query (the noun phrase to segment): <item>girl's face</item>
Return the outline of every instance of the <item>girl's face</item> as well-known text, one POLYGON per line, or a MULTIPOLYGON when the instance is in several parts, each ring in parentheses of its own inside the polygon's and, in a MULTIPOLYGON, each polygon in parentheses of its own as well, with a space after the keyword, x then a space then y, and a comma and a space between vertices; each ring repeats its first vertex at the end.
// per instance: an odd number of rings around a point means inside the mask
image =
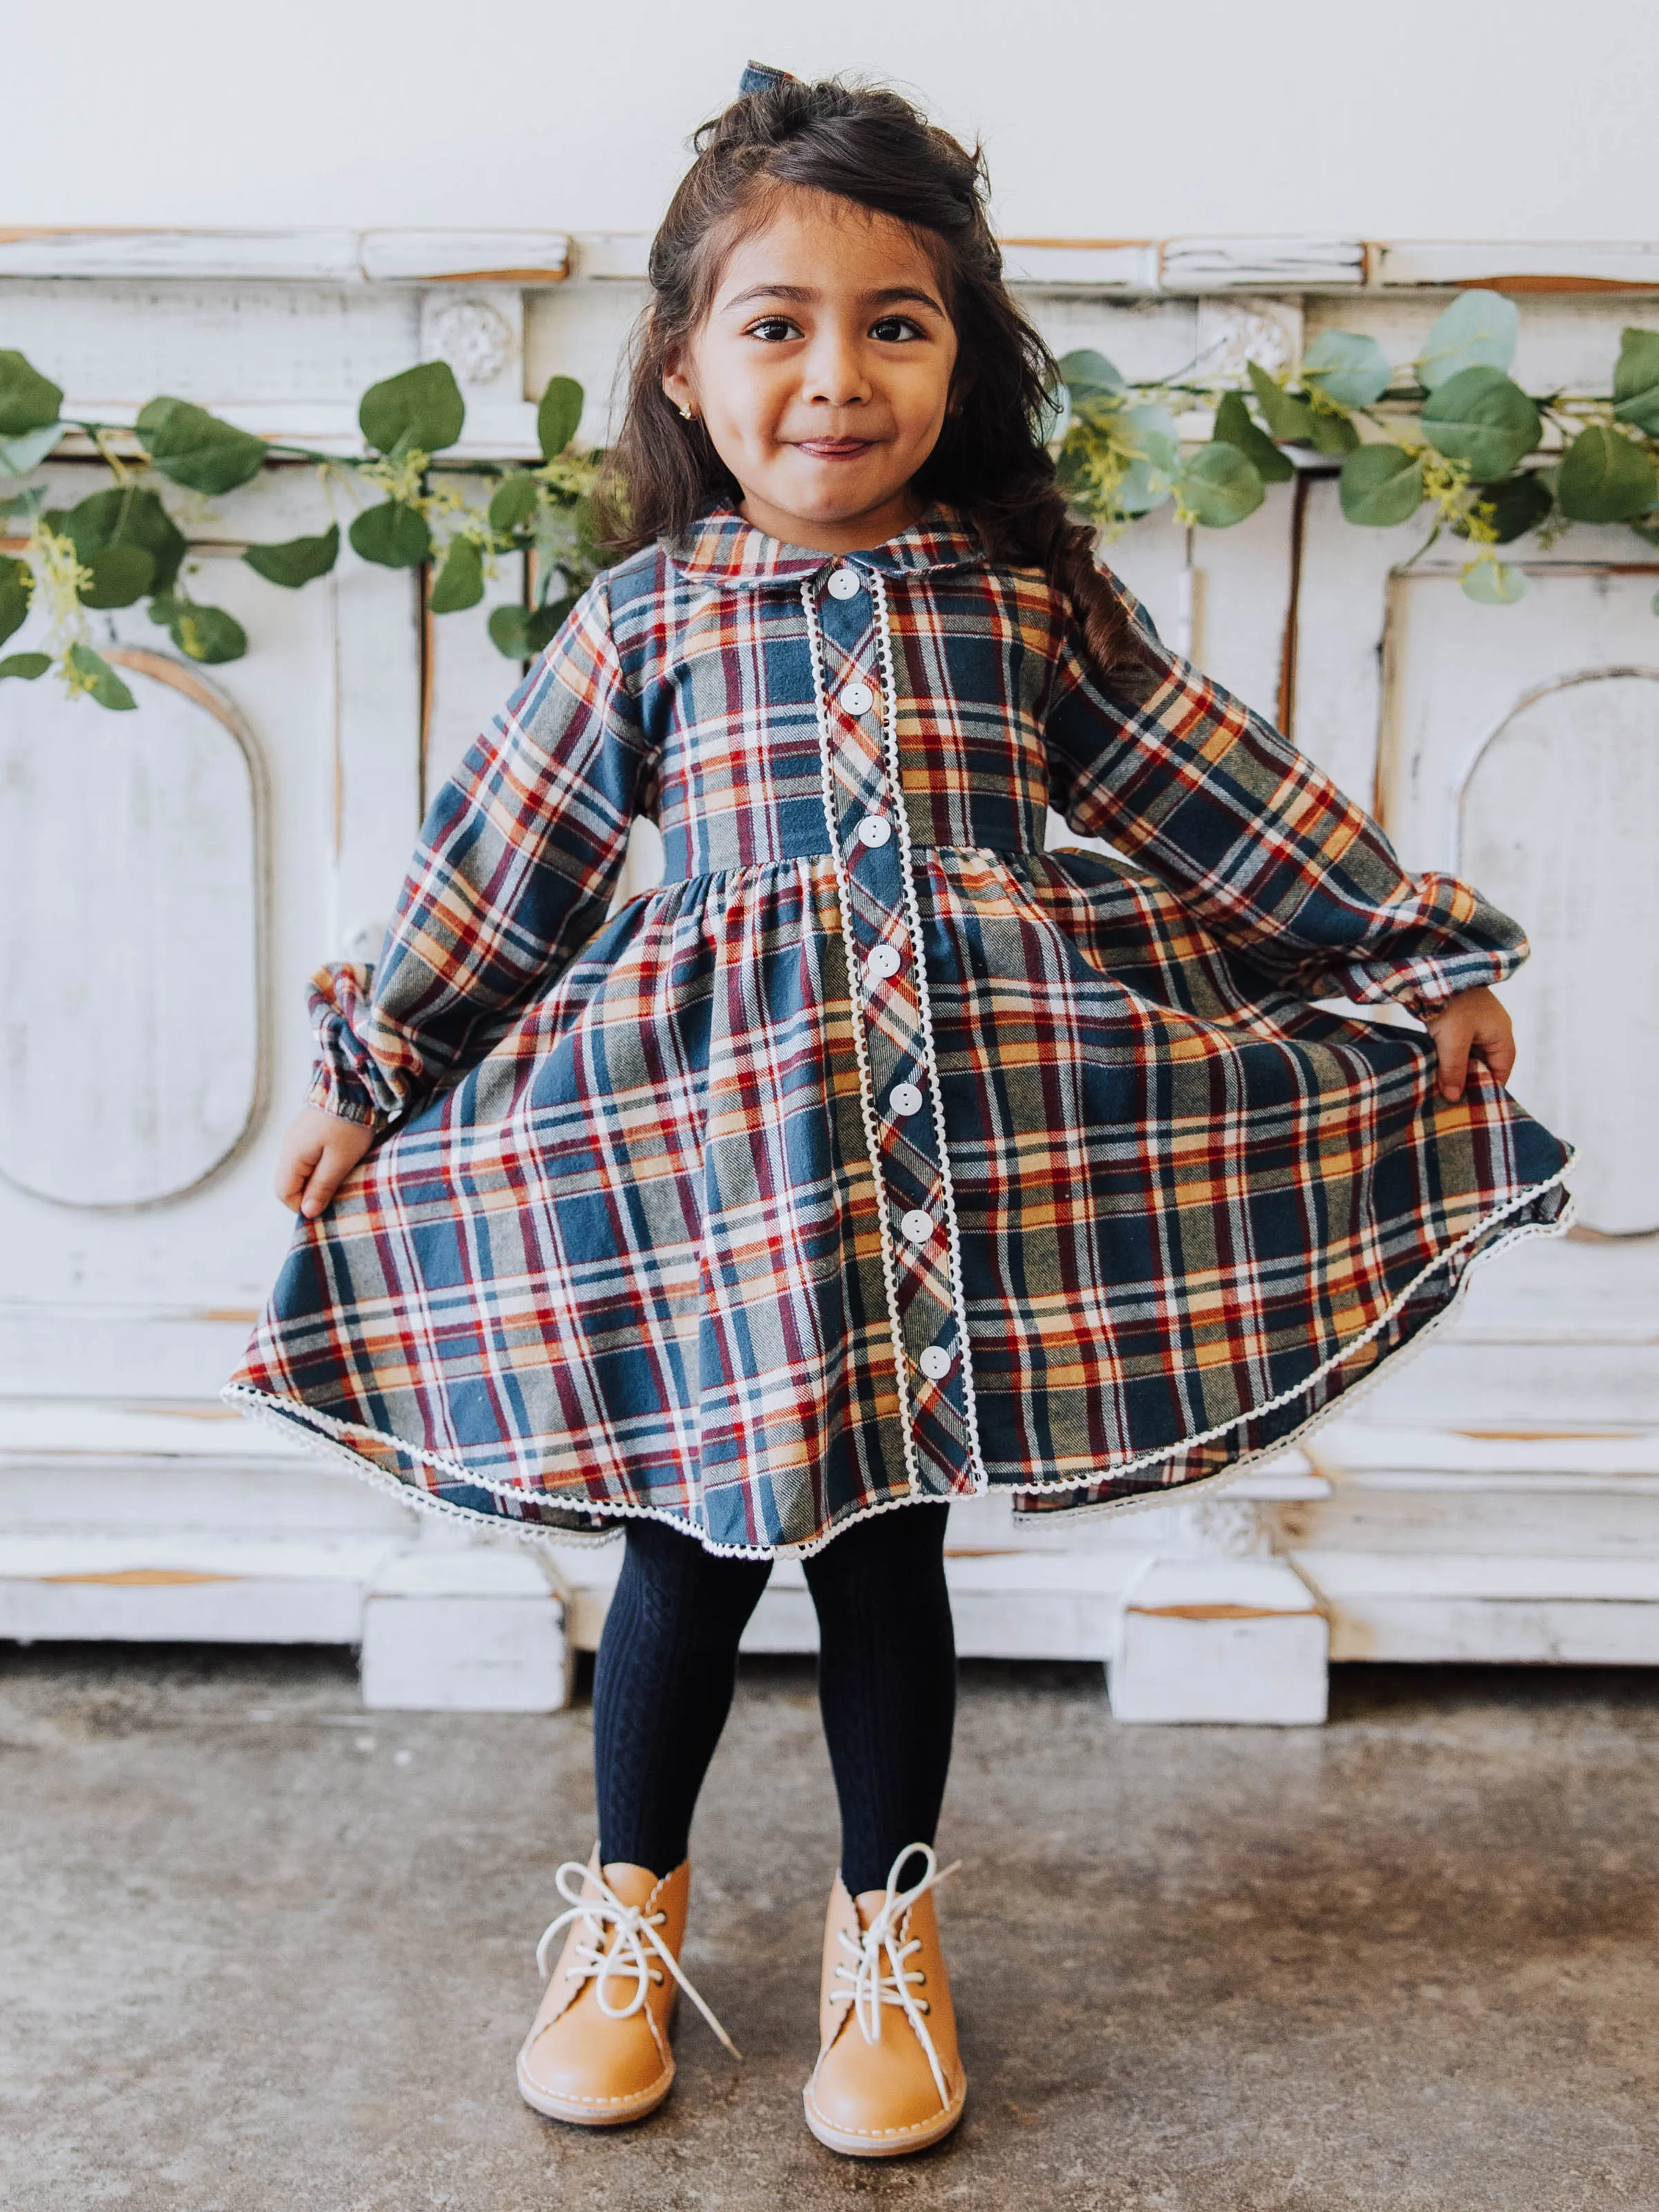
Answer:
POLYGON ((777 539, 833 554, 878 545, 914 520, 921 507, 908 487, 937 442, 948 408, 957 345, 933 262, 898 222, 825 192, 788 191, 765 227, 736 244, 726 260, 707 319, 663 377, 669 400, 702 418, 715 449, 741 488, 744 518, 777 539))

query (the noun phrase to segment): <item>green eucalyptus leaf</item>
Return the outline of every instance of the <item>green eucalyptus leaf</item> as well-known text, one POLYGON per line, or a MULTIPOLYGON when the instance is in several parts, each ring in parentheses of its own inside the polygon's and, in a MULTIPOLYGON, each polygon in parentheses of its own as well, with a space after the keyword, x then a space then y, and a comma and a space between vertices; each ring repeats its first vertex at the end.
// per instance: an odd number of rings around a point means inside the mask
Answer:
POLYGON ((1340 504, 1346 520, 1361 526, 1390 527, 1409 520, 1421 503, 1425 490, 1422 462, 1393 443, 1380 442, 1359 446, 1344 460, 1339 484, 1340 504))
POLYGON ((364 560, 398 569, 416 567, 430 556, 432 538, 424 518, 418 511, 389 500, 359 514, 350 525, 349 535, 352 547, 364 560))
POLYGON ((80 642, 70 646, 67 658, 77 673, 86 679, 88 694, 98 705, 117 712, 134 709, 137 703, 131 693, 112 667, 92 648, 80 642))
POLYGON ((1262 504, 1265 495, 1261 477, 1251 460, 1232 442, 1218 439, 1197 448, 1182 468, 1178 480, 1182 504, 1200 525, 1214 528, 1228 527, 1243 520, 1262 504))
POLYGON ((69 426, 56 421, 15 437, 0 440, 0 474, 20 478, 27 475, 46 458, 62 439, 69 426))
POLYGON ((576 600, 570 596, 543 608, 529 610, 519 605, 502 605, 493 610, 486 623, 489 636, 498 650, 507 658, 520 660, 534 659, 551 641, 576 600))
POLYGON ((1477 367, 1506 371, 1513 360, 1518 333, 1518 313, 1512 301, 1497 292, 1471 289, 1460 294, 1433 324, 1414 366, 1424 389, 1434 392, 1461 374, 1477 367))
POLYGON ((458 536, 451 540, 432 586, 428 605, 437 616, 464 610, 477 605, 483 596, 484 582, 480 547, 471 539, 458 536))
POLYGON ((1659 434, 1659 332, 1628 326, 1622 331, 1620 350, 1615 368, 1613 392, 1615 417, 1654 434, 1659 434))
POLYGON ((62 390, 36 371, 20 351, 0 349, 0 437, 14 439, 57 423, 63 398, 62 390))
POLYGON ((1223 397, 1216 410, 1213 436, 1235 446, 1249 459, 1264 483, 1286 482, 1295 476, 1295 466, 1255 422, 1241 392, 1231 391, 1223 397))
POLYGON ((33 586, 33 572, 26 562, 15 557, 0 556, 0 642, 3 642, 22 626, 28 614, 33 586))
POLYGON ((1491 518, 1499 544, 1508 544, 1537 527, 1552 511, 1553 501, 1551 488, 1542 479, 1541 472, 1534 471, 1519 474, 1486 487, 1481 493, 1481 502, 1492 509, 1491 518))
POLYGON ((1477 561, 1462 577, 1462 588, 1466 596, 1479 604, 1492 605, 1512 605, 1525 594, 1526 579, 1521 569, 1492 561, 1477 561))
POLYGON ((1557 466, 1557 499, 1564 514, 1574 520, 1592 523, 1627 521, 1650 511, 1659 495, 1659 483, 1651 458, 1623 433, 1600 423, 1591 423, 1582 429, 1557 466))
POLYGON ((556 375, 550 380, 538 406, 537 422, 538 442, 544 459, 550 460, 565 451, 577 433, 584 402, 582 385, 568 376, 556 375))
POLYGON ((0 678, 14 678, 27 681, 36 680, 48 671, 52 665, 51 658, 48 654, 38 653, 25 653, 0 659, 0 678))
POLYGON ((487 632, 497 650, 509 659, 523 660, 531 658, 526 633, 528 611, 520 605, 504 605, 493 609, 487 620, 487 632))
POLYGON ((81 603, 90 609, 106 610, 131 606, 150 590, 155 575, 155 558, 145 547, 124 540, 118 540, 94 550, 83 562, 93 580, 78 592, 81 603))
POLYGON ((204 664, 218 664, 242 658, 248 647, 246 632, 235 618, 220 608, 188 602, 175 602, 168 627, 174 643, 191 659, 204 664))
POLYGON ((1369 407, 1387 389, 1393 371, 1378 343, 1371 337, 1338 331, 1321 332, 1303 356, 1304 382, 1317 385, 1331 399, 1348 408, 1369 407))
POLYGON ((1173 473, 1180 464, 1180 437, 1175 417, 1168 408, 1158 403, 1146 403, 1121 410, 1119 419, 1125 439, 1133 450, 1156 467, 1173 473))
POLYGON ((1060 374, 1073 398, 1091 394, 1122 393, 1127 388, 1124 379, 1113 363, 1097 350, 1087 349, 1071 351, 1060 360, 1060 374))
POLYGON ((1113 508, 1117 514, 1131 517, 1155 510, 1170 498, 1181 465, 1180 441, 1175 420, 1167 407, 1151 403, 1120 410, 1117 418, 1121 435, 1135 456, 1111 495, 1113 508))
POLYGON ((1312 413, 1311 440, 1315 451, 1326 455, 1344 455, 1356 449, 1360 442, 1358 430, 1347 416, 1316 409, 1312 413))
POLYGON ((223 422, 195 404, 164 395, 149 401, 137 416, 137 434, 156 468, 177 483, 207 495, 224 495, 257 476, 266 458, 265 441, 223 422))
POLYGON ((90 566, 91 556, 106 546, 119 543, 139 546, 150 555, 154 563, 153 588, 158 591, 170 590, 188 549, 186 541, 155 493, 129 485, 92 494, 67 513, 52 510, 42 520, 70 537, 80 561, 90 566))
POLYGON ((1115 484, 1110 496, 1111 513, 1117 517, 1133 518, 1155 511, 1171 497, 1173 479, 1143 459, 1131 464, 1115 484))
POLYGON ((507 532, 527 525, 536 514, 539 489, 534 478, 525 471, 515 471, 504 477, 491 497, 487 514, 491 528, 507 532))
POLYGON ((1498 368, 1478 365, 1462 369, 1433 389, 1420 417, 1424 434, 1443 456, 1467 463, 1475 482, 1486 482, 1508 475, 1539 443, 1543 425, 1537 409, 1528 396, 1498 368))
POLYGON ((1252 360, 1246 364, 1249 381, 1271 438, 1280 442, 1309 442, 1312 437, 1313 412, 1307 401, 1293 398, 1264 369, 1252 360))
POLYGON ((265 580, 289 588, 298 588, 331 571, 337 562, 340 543, 340 529, 337 522, 325 533, 268 544, 250 544, 241 556, 245 562, 265 580))
POLYGON ((368 444, 382 453, 416 449, 430 454, 453 444, 461 434, 465 416, 465 403, 449 364, 440 361, 422 363, 369 388, 360 402, 359 423, 368 444))

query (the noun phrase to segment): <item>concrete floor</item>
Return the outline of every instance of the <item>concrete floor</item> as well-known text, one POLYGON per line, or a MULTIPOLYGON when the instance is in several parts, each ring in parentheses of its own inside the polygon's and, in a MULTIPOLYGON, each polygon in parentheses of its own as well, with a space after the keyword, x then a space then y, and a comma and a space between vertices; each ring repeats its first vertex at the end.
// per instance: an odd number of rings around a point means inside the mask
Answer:
POLYGON ((600 2212, 809 2212, 852 2201, 1050 2212, 1239 2212, 1659 2207, 1659 1677, 1634 1672, 1340 1669, 1325 1730, 1116 1728, 1091 1668, 968 1666, 943 1846, 967 1862, 940 1901, 971 2086, 965 2124, 936 2154, 881 2166, 841 2161, 806 2136, 798 2096, 813 2053, 817 1937, 834 1850, 832 1799, 807 1665, 751 1662, 699 1816, 688 1970, 746 2053, 736 2067, 688 2008, 677 2030, 681 2072, 670 2105, 640 2128, 590 2135, 538 2118, 516 2097, 512 2057, 538 1996, 532 1948, 556 1899, 551 1869, 592 1843, 587 1707, 551 1718, 363 1716, 343 1654, 0 1648, 0 2203, 30 2212, 188 2207, 188 2212, 512 2212, 578 2205, 600 2212))

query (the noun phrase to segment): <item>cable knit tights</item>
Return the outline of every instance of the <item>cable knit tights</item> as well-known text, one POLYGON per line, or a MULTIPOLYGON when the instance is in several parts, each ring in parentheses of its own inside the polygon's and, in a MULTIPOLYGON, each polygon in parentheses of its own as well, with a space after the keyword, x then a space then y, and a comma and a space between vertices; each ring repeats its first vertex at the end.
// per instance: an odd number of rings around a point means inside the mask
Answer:
MULTIPOLYGON (((842 1819, 842 1878, 853 1895, 884 1885, 892 1860, 907 1844, 933 1841, 950 1760, 956 1689, 955 1644, 942 1557, 947 1507, 912 1504, 848 1527, 803 1565, 819 1621, 818 1693, 842 1819)), ((627 1862, 666 1875, 686 1857, 695 1802, 732 1700, 738 1641, 769 1579, 772 1561, 720 1558, 665 1523, 640 1518, 627 1524, 626 1556, 599 1649, 594 1682, 595 1765, 602 1863, 627 1862)))

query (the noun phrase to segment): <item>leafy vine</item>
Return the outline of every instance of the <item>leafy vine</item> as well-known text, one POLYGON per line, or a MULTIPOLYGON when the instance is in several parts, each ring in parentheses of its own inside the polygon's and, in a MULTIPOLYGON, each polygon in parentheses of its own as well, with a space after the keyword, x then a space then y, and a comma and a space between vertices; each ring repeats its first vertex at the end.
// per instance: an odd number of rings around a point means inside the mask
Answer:
MULTIPOLYGON (((210 665, 240 659, 248 648, 246 631, 228 611, 196 600, 184 579, 189 539, 155 487, 158 477, 211 499, 240 488, 274 461, 310 462, 329 486, 380 495, 350 520, 346 537, 361 558, 392 568, 432 568, 428 604, 438 615, 478 605, 503 556, 532 553, 538 586, 532 605, 498 605, 488 617, 489 636, 504 656, 523 662, 541 651, 603 562, 589 531, 587 505, 601 456, 574 446, 585 396, 574 379, 553 377, 537 410, 540 464, 439 459, 465 428, 465 400, 447 363, 425 362, 369 388, 358 410, 367 453, 346 458, 252 435, 184 399, 164 396, 146 403, 132 430, 61 415, 63 392, 17 352, 0 350, 0 487, 9 479, 19 489, 0 495, 0 514, 25 541, 21 555, 0 556, 0 645, 17 631, 38 601, 47 619, 46 650, 0 658, 0 677, 35 680, 55 665, 69 690, 114 710, 134 707, 132 693, 92 641, 87 613, 147 603, 149 614, 189 659, 210 665), (33 477, 72 430, 91 439, 112 481, 67 509, 53 508, 33 477), (454 485, 454 476, 482 478, 488 503, 477 506, 454 485)), ((342 544, 338 521, 322 534, 246 546, 241 558, 267 582, 296 590, 333 569, 342 544)))
POLYGON ((1244 387, 1178 377, 1131 386, 1098 352, 1073 352, 1060 364, 1066 388, 1055 399, 1060 476, 1074 507, 1111 533, 1169 501, 1182 522, 1220 528, 1240 522, 1263 503, 1266 485, 1295 474, 1294 451, 1340 459, 1339 496, 1344 518, 1358 526, 1398 526, 1427 506, 1433 523, 1413 562, 1445 532, 1471 548, 1461 574, 1464 592, 1481 604, 1511 605, 1525 592, 1525 575, 1496 551, 1531 531, 1547 546, 1572 523, 1626 524, 1650 546, 1659 545, 1659 331, 1625 329, 1609 398, 1528 394, 1508 375, 1518 334, 1518 311, 1507 297, 1482 290, 1461 293, 1435 322, 1416 360, 1397 370, 1371 337, 1328 330, 1306 349, 1296 382, 1248 361, 1244 387), (1212 436, 1183 459, 1171 397, 1214 407, 1212 436), (1540 465, 1532 460, 1548 439, 1559 454, 1540 465))
MULTIPOLYGON (((87 614, 147 602, 149 616, 193 661, 230 662, 246 652, 246 634, 230 612, 195 599, 184 579, 190 540, 155 488, 158 478, 210 499, 240 488, 273 462, 311 463, 330 487, 379 495, 350 520, 346 535, 360 558, 391 568, 430 568, 428 605, 440 616, 478 605, 503 556, 534 556, 533 603, 497 605, 487 620, 493 643, 520 663, 541 651, 604 562, 592 536, 588 502, 603 454, 574 446, 584 394, 574 379, 553 377, 537 410, 539 465, 492 459, 441 460, 465 428, 465 400, 447 363, 426 362, 368 389, 358 408, 366 453, 342 457, 247 434, 185 399, 163 396, 146 403, 133 428, 62 416, 63 392, 17 352, 0 350, 0 516, 23 550, 0 557, 0 646, 40 607, 46 616, 46 650, 0 657, 0 677, 35 680, 55 666, 70 692, 118 710, 135 705, 131 692, 93 643, 87 614), (75 431, 91 440, 112 480, 66 510, 51 507, 35 474, 75 431), (457 487, 457 479, 479 479, 482 506, 457 487)), ((1188 526, 1230 527, 1260 507, 1268 483, 1292 477, 1297 453, 1338 461, 1340 511, 1359 526, 1397 526, 1427 507, 1432 524, 1413 561, 1445 533, 1468 546, 1462 589, 1477 602, 1513 604, 1526 580, 1497 550, 1531 531, 1547 545, 1573 522, 1627 524, 1649 547, 1659 546, 1659 331, 1625 329, 1608 398, 1528 394, 1509 374, 1519 329, 1515 305, 1499 294, 1469 290, 1443 311, 1413 362, 1396 369, 1371 337, 1331 330, 1314 339, 1294 380, 1248 361, 1243 384, 1188 373, 1132 385, 1097 351, 1066 355, 1050 428, 1060 480, 1074 510, 1111 534, 1167 502, 1188 526), (1184 456, 1172 401, 1213 409, 1212 436, 1184 456)), ((298 589, 333 568, 342 544, 338 521, 321 534, 247 546, 240 557, 267 582, 298 589)))

